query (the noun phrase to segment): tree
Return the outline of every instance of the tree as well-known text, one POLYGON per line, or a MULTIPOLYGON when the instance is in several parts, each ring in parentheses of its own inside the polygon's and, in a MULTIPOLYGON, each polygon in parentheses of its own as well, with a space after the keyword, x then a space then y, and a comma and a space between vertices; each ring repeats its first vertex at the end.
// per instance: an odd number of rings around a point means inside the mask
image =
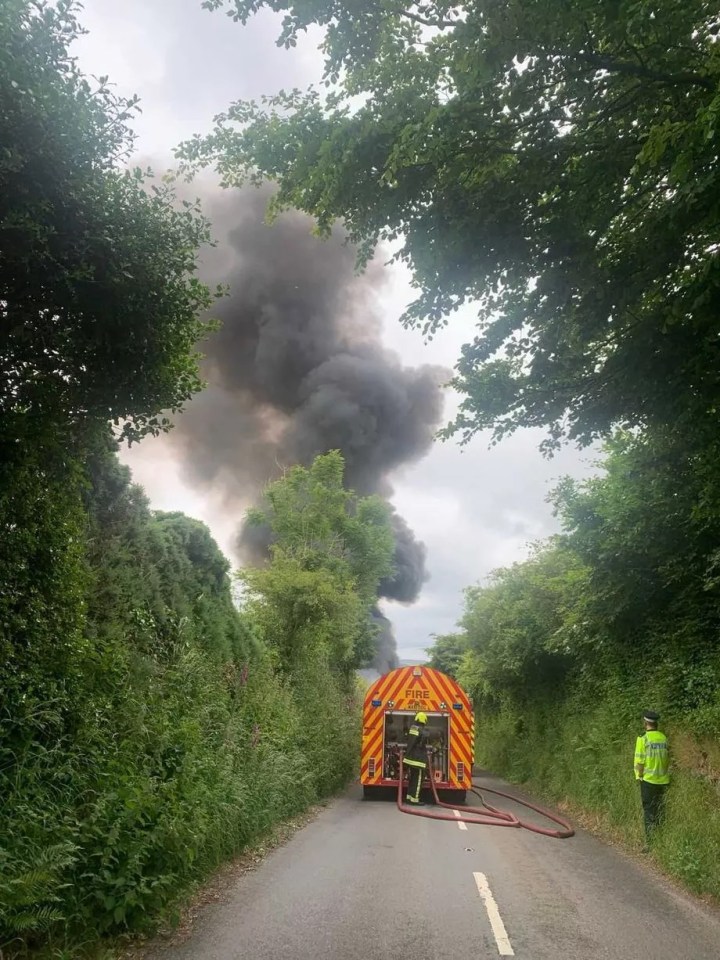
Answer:
POLYGON ((365 261, 379 241, 400 241, 399 258, 410 264, 419 294, 403 319, 430 334, 464 303, 478 302, 481 320, 477 337, 464 348, 455 384, 466 396, 453 431, 467 438, 488 427, 499 437, 519 426, 546 426, 551 447, 564 435, 585 443, 616 425, 715 423, 720 394, 717 318, 720 293, 719 19, 710 0, 620 0, 610 3, 521 0, 411 3, 361 0, 350 5, 336 0, 205 0, 208 8, 226 7, 243 24, 264 6, 285 13, 279 43, 292 47, 300 33, 315 23, 324 28, 325 81, 332 90, 283 93, 257 103, 239 101, 221 116, 212 135, 185 143, 180 154, 188 164, 214 163, 227 184, 270 179, 279 185, 271 210, 294 206, 314 215, 323 234, 341 217, 365 261))
POLYGON ((50 422, 74 435, 93 421, 122 423, 122 433, 131 440, 168 425, 159 415, 163 409, 178 409, 200 386, 195 345, 206 329, 198 315, 213 302, 209 290, 194 277, 198 246, 209 237, 207 224, 193 203, 177 206, 170 183, 154 184, 148 172, 122 168, 135 139, 128 125, 138 102, 115 97, 104 78, 92 82, 81 75, 68 47, 80 33, 74 0, 0 0, 3 39, 0 48, 0 245, 0 370, 0 440, 11 445, 19 436, 31 443, 38 422, 50 422))
POLYGON ((463 629, 468 653, 461 660, 458 671, 460 682, 465 684, 478 702, 492 703, 510 695, 518 701, 557 690, 573 663, 575 650, 574 631, 587 574, 577 556, 560 541, 551 541, 538 547, 528 561, 495 571, 488 585, 470 587, 465 590, 465 610, 460 622, 463 629))
POLYGON ((172 658, 190 644, 216 659, 232 660, 247 657, 252 646, 234 607, 230 590, 229 565, 204 523, 177 512, 152 511, 143 489, 132 483, 129 469, 118 461, 115 444, 111 439, 96 445, 88 459, 88 483, 83 500, 87 514, 85 558, 90 572, 86 602, 86 632, 93 643, 128 643, 146 655, 160 659, 172 658))
MULTIPOLYGON (((720 535, 718 444, 699 451, 690 443, 681 444, 676 437, 619 434, 606 444, 603 473, 581 484, 565 479, 552 495, 565 531, 562 541, 588 571, 584 606, 585 638, 582 658, 590 665, 609 658, 633 660, 641 644, 652 648, 656 658, 670 664, 674 653, 695 666, 708 655, 716 659, 717 634, 720 611, 718 603, 718 539, 720 535)), ((673 664, 679 679, 685 667, 673 664)))
POLYGON ((344 460, 338 450, 316 458, 310 468, 295 466, 265 491, 266 509, 251 512, 251 521, 268 525, 272 531, 271 562, 267 568, 243 570, 242 578, 250 590, 252 613, 263 626, 265 640, 277 652, 281 666, 291 672, 312 650, 321 650, 334 670, 347 675, 371 654, 375 631, 370 622, 370 611, 376 600, 379 581, 392 572, 393 538, 386 505, 377 497, 358 498, 343 487, 344 460))
POLYGON ((461 625, 469 653, 459 661, 458 678, 486 705, 508 697, 520 705, 528 698, 549 702, 567 675, 584 697, 605 696, 609 687, 646 682, 674 711, 708 709, 704 722, 710 726, 720 664, 717 656, 719 564, 718 447, 700 453, 672 438, 619 434, 606 444, 602 473, 580 483, 565 478, 551 497, 564 532, 539 546, 528 561, 495 572, 489 584, 468 588, 461 625))
POLYGON ((468 640, 466 634, 457 634, 433 635, 434 643, 426 652, 430 653, 429 662, 430 666, 450 676, 457 678, 458 670, 461 661, 468 649, 468 640))
POLYGON ((162 410, 179 408, 200 386, 194 345, 206 328, 199 315, 214 299, 194 275, 198 245, 207 237, 207 224, 193 204, 177 207, 170 184, 153 185, 146 173, 122 169, 134 141, 129 125, 137 101, 114 97, 105 78, 93 83, 81 75, 68 47, 80 32, 74 0, 0 0, 0 467, 0 644, 5 683, 32 685, 42 672, 62 684, 72 648, 79 649, 84 613, 85 568, 84 555, 85 516, 81 499, 88 451, 105 436, 111 420, 130 441, 167 426, 162 410))

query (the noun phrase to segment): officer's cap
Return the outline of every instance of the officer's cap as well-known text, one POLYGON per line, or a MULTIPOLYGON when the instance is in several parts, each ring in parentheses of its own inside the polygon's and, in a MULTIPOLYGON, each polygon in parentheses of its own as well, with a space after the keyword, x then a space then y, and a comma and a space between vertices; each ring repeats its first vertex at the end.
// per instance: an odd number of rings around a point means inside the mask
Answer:
POLYGON ((643 714, 643 719, 648 722, 653 723, 657 723, 659 720, 659 715, 657 712, 650 710, 646 710, 643 714))

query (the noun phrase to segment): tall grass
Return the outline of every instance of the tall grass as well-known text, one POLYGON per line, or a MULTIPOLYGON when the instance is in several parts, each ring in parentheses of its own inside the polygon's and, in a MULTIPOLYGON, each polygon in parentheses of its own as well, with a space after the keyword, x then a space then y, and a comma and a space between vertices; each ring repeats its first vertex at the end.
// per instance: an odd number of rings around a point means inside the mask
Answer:
MULTIPOLYGON (((586 698, 577 693, 551 703, 526 705, 521 712, 510 707, 477 715, 477 762, 517 783, 522 783, 555 802, 568 801, 635 850, 643 843, 642 812, 638 787, 633 776, 634 739, 642 731, 639 721, 643 692, 629 685, 624 691, 616 689, 602 697, 586 698)), ((651 853, 661 867, 696 893, 720 897, 720 771, 707 761, 707 749, 688 750, 687 743, 699 744, 689 717, 675 717, 663 727, 670 740, 673 762, 664 823, 652 842, 651 853), (695 757, 705 757, 704 763, 698 763, 695 757)))
POLYGON ((37 706, 35 735, 13 751, 0 747, 0 777, 4 775, 0 809, 0 943, 7 957, 27 955, 48 942, 61 949, 108 934, 147 930, 167 905, 227 858, 347 780, 357 736, 356 713, 327 673, 322 684, 312 670, 298 692, 282 682, 263 655, 248 663, 221 662, 190 648, 166 664, 119 657, 116 644, 106 665, 114 679, 113 696, 79 712, 85 718, 71 733, 49 705, 37 706))

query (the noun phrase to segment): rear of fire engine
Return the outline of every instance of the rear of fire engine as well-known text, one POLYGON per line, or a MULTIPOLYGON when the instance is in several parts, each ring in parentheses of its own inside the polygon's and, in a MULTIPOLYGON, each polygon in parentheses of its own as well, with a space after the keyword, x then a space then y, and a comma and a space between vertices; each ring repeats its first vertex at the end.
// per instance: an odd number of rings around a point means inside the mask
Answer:
POLYGON ((469 698, 454 680, 437 670, 423 666, 410 666, 391 671, 369 686, 363 708, 363 732, 361 762, 361 781, 365 798, 371 799, 383 794, 396 793, 399 781, 404 776, 399 763, 407 743, 407 732, 416 713, 422 711, 429 717, 425 729, 431 756, 432 775, 440 798, 449 802, 464 802, 466 793, 472 786, 472 771, 474 756, 474 720, 469 698))

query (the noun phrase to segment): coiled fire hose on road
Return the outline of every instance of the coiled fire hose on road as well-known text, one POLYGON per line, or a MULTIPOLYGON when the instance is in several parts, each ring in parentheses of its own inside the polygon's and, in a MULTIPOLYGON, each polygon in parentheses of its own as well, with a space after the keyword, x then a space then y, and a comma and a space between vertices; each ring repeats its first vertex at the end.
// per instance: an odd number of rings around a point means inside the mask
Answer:
POLYGON ((444 813, 439 810, 418 809, 403 803, 403 786, 404 782, 403 751, 400 750, 400 770, 398 782, 397 803, 398 809, 403 813, 438 820, 444 820, 460 823, 521 828, 552 838, 563 839, 574 836, 575 831, 563 818, 543 808, 505 792, 486 787, 480 791, 474 787, 470 790, 480 799, 483 807, 475 807, 464 805, 454 805, 440 800, 436 789, 431 753, 428 751, 428 769, 431 788, 435 803, 439 808, 454 811, 458 813, 444 813), (533 811, 559 825, 562 829, 545 828, 519 818, 509 811, 502 811, 487 803, 484 796, 487 792, 509 800, 533 811))

